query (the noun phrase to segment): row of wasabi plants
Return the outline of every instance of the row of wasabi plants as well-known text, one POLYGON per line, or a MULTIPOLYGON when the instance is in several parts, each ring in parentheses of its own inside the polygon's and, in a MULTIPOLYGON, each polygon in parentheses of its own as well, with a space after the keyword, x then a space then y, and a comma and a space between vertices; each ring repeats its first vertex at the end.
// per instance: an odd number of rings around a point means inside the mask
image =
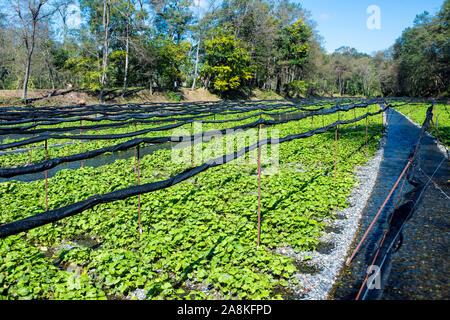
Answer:
MULTIPOLYGON (((241 164, 236 161, 211 169, 177 185, 141 196, 141 215, 142 235, 138 231, 138 197, 97 206, 78 215, 12 236, 0 240, 0 297, 4 299, 132 299, 138 288, 149 299, 282 299, 301 289, 295 278, 303 262, 276 253, 276 248, 291 247, 297 251, 314 250, 319 244, 319 238, 325 231, 327 223, 335 218, 339 210, 348 206, 347 198, 355 185, 354 170, 367 161, 365 146, 365 121, 339 127, 337 179, 334 178, 334 130, 312 138, 297 140, 279 145, 279 168, 274 175, 262 175, 261 244, 257 249, 257 209, 258 187, 257 166, 253 164, 241 164)), ((76 170, 62 170, 48 180, 48 209, 58 208, 93 196, 136 185, 137 174, 133 157, 95 168, 87 167, 76 170)), ((0 184, 0 224, 10 222, 45 211, 44 198, 44 181, 22 182, 12 180, 0 184)), ((172 163, 171 150, 161 149, 140 159, 140 179, 142 184, 166 179, 189 168, 190 164, 172 163)), ((329 124, 337 120, 339 115, 335 114, 327 117, 301 120, 268 128, 270 136, 271 130, 278 129, 280 137, 329 124)), ((374 155, 383 131, 382 116, 373 116, 368 123, 368 158, 374 155)), ((28 159, 12 154, 2 156, 2 167, 25 164, 28 159)), ((49 154, 54 157, 67 152, 79 152, 73 144, 60 148, 52 147, 49 154)), ((367 113, 367 108, 340 114, 340 119, 348 119, 367 113)), ((378 108, 372 105, 369 110, 373 112, 378 108)), ((218 128, 231 125, 210 125, 218 128)), ((35 152, 36 159, 43 156, 35 152)))

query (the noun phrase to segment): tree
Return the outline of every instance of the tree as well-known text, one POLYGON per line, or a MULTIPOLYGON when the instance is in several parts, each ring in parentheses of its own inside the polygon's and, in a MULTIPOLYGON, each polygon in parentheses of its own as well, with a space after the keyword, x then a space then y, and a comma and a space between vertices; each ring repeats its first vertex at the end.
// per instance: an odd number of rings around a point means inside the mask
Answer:
POLYGON ((302 73, 302 68, 306 63, 309 56, 310 46, 310 39, 312 35, 311 29, 301 19, 290 25, 286 26, 282 28, 280 36, 276 40, 276 46, 279 57, 277 64, 279 68, 277 87, 277 92, 280 92, 281 83, 287 84, 293 81, 301 79, 302 73))
POLYGON ((67 23, 69 16, 69 15, 74 13, 74 11, 69 9, 75 4, 75 0, 61 0, 57 2, 59 3, 59 4, 57 8, 57 11, 61 17, 63 30, 63 43, 65 44, 67 40, 68 29, 68 25, 67 23))
POLYGON ((27 95, 28 83, 30 75, 31 61, 34 52, 36 41, 36 34, 40 23, 51 16, 55 12, 56 8, 50 8, 47 0, 17 0, 13 6, 21 24, 22 37, 26 52, 26 66, 23 87, 22 99, 27 100, 27 95))
POLYGON ((338 92, 340 96, 344 93, 345 85, 349 78, 351 77, 352 73, 352 68, 350 62, 350 58, 344 55, 340 54, 336 54, 334 57, 333 62, 334 74, 336 75, 336 79, 338 90, 338 92))
POLYGON ((293 24, 295 21, 302 20, 306 22, 310 25, 306 20, 307 20, 308 13, 302 8, 301 4, 297 2, 298 3, 288 0, 277 0, 277 5, 274 12, 274 16, 279 22, 282 28, 283 27, 293 24))
POLYGON ((122 96, 125 97, 127 86, 128 77, 129 57, 129 44, 130 38, 129 40, 130 34, 130 25, 131 7, 130 0, 127 1, 126 20, 126 30, 125 51, 125 63, 124 74, 123 87, 122 96))
POLYGON ((108 62, 109 40, 109 33, 110 15, 111 7, 110 0, 103 0, 103 16, 102 20, 104 32, 103 52, 102 67, 102 73, 100 91, 100 102, 104 102, 104 97, 103 97, 106 78, 106 74, 108 66, 108 62))
POLYGON ((436 96, 441 95, 443 91, 448 93, 450 72, 450 68, 448 62, 450 59, 450 47, 447 42, 450 36, 450 27, 448 22, 448 18, 450 14, 450 0, 446 0, 441 9, 435 17, 430 16, 427 11, 422 14, 417 16, 414 22, 414 26, 405 30, 402 35, 395 43, 393 56, 398 65, 398 78, 400 90, 402 94, 428 96, 432 95, 436 96))
POLYGON ((135 65, 136 75, 135 77, 137 81, 142 84, 144 83, 148 85, 149 89, 151 95, 153 95, 153 88, 156 75, 156 66, 158 54, 158 48, 153 40, 149 41, 145 41, 145 39, 141 39, 133 43, 133 50, 136 54, 134 58, 136 61, 135 65))
POLYGON ((397 72, 398 68, 397 64, 393 61, 392 54, 393 49, 392 47, 384 51, 377 52, 373 58, 373 63, 375 67, 381 92, 383 96, 397 96, 399 91, 397 82, 398 74, 397 72))
POLYGON ((235 37, 243 43, 251 58, 254 69, 253 77, 251 82, 253 86, 257 86, 270 87, 273 74, 273 57, 276 56, 274 45, 275 38, 279 31, 279 27, 277 21, 273 18, 271 5, 265 1, 258 0, 246 1, 233 1, 232 29, 233 28, 235 37))
POLYGON ((250 57, 240 41, 236 40, 235 35, 229 30, 225 30, 220 28, 214 31, 214 37, 210 40, 205 40, 205 53, 204 63, 201 74, 206 83, 208 88, 219 93, 224 94, 241 89, 246 81, 252 78, 252 69, 250 57))
POLYGON ((197 23, 198 21, 197 28, 198 36, 197 40, 196 53, 195 65, 193 81, 191 90, 193 91, 195 89, 196 85, 196 81, 198 77, 198 76, 199 54, 201 45, 202 35, 200 21, 200 0, 197 0, 197 23))
POLYGON ((308 12, 296 0, 211 0, 207 9, 202 12, 200 1, 184 0, 63 0, 52 3, 48 0, 0 0, 2 4, 8 2, 12 7, 0 14, 0 87, 7 89, 23 88, 22 96, 26 97, 27 89, 50 88, 55 90, 65 84, 78 88, 100 91, 100 101, 105 99, 106 88, 120 88, 123 97, 129 87, 147 87, 152 94, 155 89, 175 90, 193 80, 189 85, 194 90, 201 79, 205 87, 224 96, 257 88, 272 90, 289 97, 312 95, 381 95, 449 96, 450 58, 449 34, 450 0, 445 1, 440 11, 434 16, 427 13, 418 15, 412 27, 406 29, 391 49, 370 56, 346 45, 329 55, 322 46, 323 42, 308 12), (71 16, 78 6, 82 14, 81 25, 75 28, 71 26, 71 16), (56 9, 58 19, 48 19, 56 9), (10 17, 15 12, 16 19, 10 17))
MULTIPOLYGON (((9 71, 7 65, 7 58, 6 53, 3 49, 0 52, 0 80, 2 84, 2 88, 5 89, 5 82, 6 78, 9 74, 9 71)), ((0 12, 0 47, 5 49, 7 41, 5 31, 6 27, 4 23, 5 20, 6 22, 6 14, 0 12)))
POLYGON ((155 61, 155 68, 157 72, 159 82, 162 87, 173 90, 177 90, 180 84, 185 81, 190 67, 189 53, 191 46, 188 42, 182 41, 177 44, 172 42, 172 40, 168 38, 158 38, 153 40, 156 46, 156 51, 157 53, 155 61))
POLYGON ((167 35, 173 42, 178 43, 184 39, 189 28, 189 24, 193 21, 193 15, 191 9, 193 2, 192 0, 149 0, 156 15, 155 20, 156 29, 160 36, 167 35))

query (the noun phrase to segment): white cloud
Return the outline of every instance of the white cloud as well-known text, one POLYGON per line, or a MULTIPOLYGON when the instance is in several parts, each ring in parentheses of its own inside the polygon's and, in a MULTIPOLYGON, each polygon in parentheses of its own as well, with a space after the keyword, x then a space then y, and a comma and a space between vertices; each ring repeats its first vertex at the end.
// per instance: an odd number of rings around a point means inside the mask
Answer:
POLYGON ((68 28, 71 29, 76 29, 80 27, 81 23, 81 13, 79 7, 75 5, 70 5, 69 8, 68 12, 70 13, 67 20, 68 28))
POLYGON ((199 3, 200 5, 200 16, 203 16, 210 6, 210 1, 206 0, 194 0, 192 5, 191 8, 191 9, 196 16, 197 13, 199 3))
POLYGON ((327 13, 322 13, 319 15, 319 19, 323 20, 327 20, 331 19, 331 14, 327 13))
POLYGON ((194 5, 197 6, 198 6, 199 2, 200 3, 200 7, 205 8, 208 6, 209 2, 210 1, 204 0, 194 0, 194 5))

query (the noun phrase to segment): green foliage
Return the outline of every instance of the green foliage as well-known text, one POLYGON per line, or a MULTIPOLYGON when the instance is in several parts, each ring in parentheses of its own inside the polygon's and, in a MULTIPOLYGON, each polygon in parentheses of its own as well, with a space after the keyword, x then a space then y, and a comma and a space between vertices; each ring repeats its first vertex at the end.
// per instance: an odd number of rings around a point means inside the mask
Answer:
POLYGON ((29 244, 19 237, 15 236, 0 240, 0 255, 2 259, 0 266, 0 299, 25 299, 23 300, 39 299, 107 299, 99 284, 93 284, 89 279, 85 272, 81 274, 76 274, 72 272, 61 272, 61 270, 52 264, 50 258, 46 257, 43 252, 29 244))
POLYGON ((159 38, 155 40, 157 53, 156 63, 155 67, 159 75, 160 80, 163 87, 171 89, 175 87, 175 81, 177 84, 178 88, 186 78, 187 71, 190 67, 190 62, 188 54, 191 47, 190 42, 182 41, 177 44, 173 43, 169 38, 159 38))
POLYGON ((181 95, 182 94, 171 91, 168 91, 167 93, 167 97, 170 101, 179 102, 181 101, 181 95))
MULTIPOLYGON (((262 180, 262 226, 261 249, 256 249, 257 219, 257 188, 256 165, 233 162, 204 172, 189 180, 166 189, 141 195, 141 219, 143 234, 137 232, 137 197, 101 205, 75 216, 0 240, 0 299, 97 299, 129 297, 135 289, 144 289, 149 299, 281 299, 274 289, 280 286, 286 288, 294 283, 294 275, 297 271, 293 260, 274 251, 278 247, 289 246, 297 250, 314 250, 324 229, 325 221, 333 218, 333 213, 348 206, 347 198, 355 182, 353 175, 354 167, 365 163, 365 123, 340 127, 338 179, 328 173, 333 170, 334 154, 328 151, 334 146, 334 132, 313 137, 314 151, 310 152, 310 139, 297 140, 280 145, 280 170, 274 175, 263 175, 262 180)), ((96 168, 87 167, 77 170, 62 170, 48 181, 49 208, 53 209, 94 196, 136 185, 137 175, 134 169, 134 157, 96 168)), ((24 182, 11 181, 0 184, 0 223, 16 220, 44 211, 44 181, 24 182)), ((171 150, 161 149, 141 160, 141 184, 155 182, 184 171, 191 165, 171 163, 171 150)), ((369 156, 375 153, 382 130, 380 117, 369 120, 369 156)), ((275 126, 282 137, 297 132, 299 127, 310 129, 310 119, 275 126)), ((49 157, 64 156, 67 151, 81 152, 77 144, 61 148, 49 147, 49 157)), ((4 164, 16 165, 27 158, 26 153, 23 160, 17 155, 5 155, 1 157, 4 164)), ((316 118, 314 127, 336 121, 337 115, 316 118)), ((98 141, 93 144, 84 143, 85 150, 109 145, 109 141, 98 141)), ((225 129, 227 124, 205 124, 204 130, 225 129)), ((130 127, 111 129, 117 133, 129 132, 130 127)), ((42 150, 34 150, 36 158, 43 159, 42 150)), ((357 110, 356 117, 368 110, 357 110)), ((349 117, 348 113, 341 113, 341 119, 349 117)), ((169 132, 159 132, 162 137, 169 132)), ((218 115, 217 120, 226 118, 218 115)))
POLYGON ((246 80, 251 79, 253 70, 250 57, 246 50, 242 45, 242 43, 235 38, 231 31, 219 28, 215 31, 212 40, 205 40, 205 61, 200 73, 202 77, 210 83, 209 88, 222 94, 233 90, 238 90, 244 86, 246 80))
POLYGON ((309 84, 302 80, 295 80, 290 82, 285 85, 284 91, 287 97, 297 97, 306 96, 306 95, 308 91, 309 84))
MULTIPOLYGON (((450 61, 449 36, 450 0, 445 0, 440 11, 433 15, 426 12, 417 16, 412 27, 406 29, 393 46, 372 56, 347 46, 339 47, 334 54, 327 54, 322 47, 316 24, 299 1, 289 0, 235 0, 216 2, 213 10, 208 10, 197 17, 196 6, 192 0, 154 0, 148 1, 110 0, 110 15, 108 49, 113 62, 108 64, 106 87, 122 87, 125 80, 125 57, 119 52, 128 52, 127 87, 173 90, 190 85, 200 69, 204 87, 223 95, 235 98, 254 89, 275 92, 286 97, 323 95, 356 96, 449 96, 450 61), (305 90, 302 81, 308 85, 305 90)), ((70 1, 62 3, 60 12, 65 18, 64 23, 39 22, 29 81, 29 89, 65 89, 68 83, 75 89, 99 90, 105 31, 103 23, 104 0, 81 0, 65 8, 70 1), (83 23, 76 28, 66 24, 75 6, 79 7, 83 23)), ((15 21, 19 18, 13 11, 4 10, 0 15, 0 77, 0 88, 18 90, 23 86, 25 59, 23 38, 20 24, 8 24, 3 21, 15 21)), ((49 17, 48 22, 60 20, 49 17)))
POLYGON ((193 18, 192 12, 190 8, 193 4, 193 0, 152 0, 150 3, 156 12, 155 23, 158 33, 162 36, 166 36, 178 44, 184 37, 189 28, 193 18))
POLYGON ((100 81, 102 73, 99 66, 101 62, 92 58, 87 58, 80 57, 76 58, 69 58, 65 64, 65 68, 72 72, 74 76, 77 75, 81 75, 81 87, 86 89, 95 91, 100 89, 100 81))
POLYGON ((396 42, 394 46, 394 57, 398 64, 400 92, 400 94, 415 96, 429 96, 448 95, 450 72, 448 65, 450 58, 450 49, 448 44, 448 40, 450 35, 450 27, 448 17, 450 14, 450 0, 446 0, 443 5, 441 10, 435 17, 431 17, 428 12, 418 15, 415 20, 414 26, 405 30, 402 35, 396 42))
POLYGON ((310 39, 312 35, 312 30, 301 20, 297 20, 294 24, 284 27, 281 32, 281 35, 277 38, 276 43, 278 49, 281 56, 280 65, 289 67, 291 66, 300 67, 307 61, 310 49, 310 39))
MULTIPOLYGON (((109 32, 112 37, 112 45, 113 49, 117 49, 122 46, 117 40, 116 36, 122 35, 126 27, 126 15, 128 3, 128 0, 110 0, 110 25, 109 32)), ((80 7, 82 16, 87 20, 88 27, 91 34, 98 35, 102 34, 104 32, 103 19, 104 2, 97 0, 80 0, 80 7)), ((130 10, 131 16, 137 14, 136 10, 134 6, 134 1, 130 1, 130 10)))
MULTIPOLYGON (((81 76, 81 87, 85 89, 95 91, 100 89, 101 83, 102 70, 101 67, 103 59, 97 60, 93 58, 88 58, 79 57, 75 58, 69 58, 64 65, 65 69, 69 70, 74 76, 81 76)), ((121 50, 111 51, 108 57, 109 63, 106 73, 111 83, 117 82, 118 77, 122 74, 122 67, 125 56, 125 52, 121 50)))

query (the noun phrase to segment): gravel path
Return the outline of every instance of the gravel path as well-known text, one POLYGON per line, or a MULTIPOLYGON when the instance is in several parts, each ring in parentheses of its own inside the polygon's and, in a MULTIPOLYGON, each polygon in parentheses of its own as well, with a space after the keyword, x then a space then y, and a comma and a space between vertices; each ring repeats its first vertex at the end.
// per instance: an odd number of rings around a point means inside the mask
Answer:
MULTIPOLYGON (((357 168, 355 174, 355 178, 359 181, 348 199, 350 206, 345 209, 340 211, 337 215, 340 219, 328 222, 328 227, 333 232, 325 233, 318 241, 331 244, 332 249, 328 252, 305 252, 295 253, 292 248, 280 248, 275 251, 278 253, 289 256, 297 261, 302 261, 306 258, 310 258, 305 264, 319 270, 317 274, 302 273, 298 273, 294 276, 299 282, 300 289, 296 286, 291 287, 295 292, 294 296, 299 299, 306 300, 326 300, 345 262, 345 258, 354 239, 359 225, 360 218, 374 187, 384 152, 384 147, 386 140, 386 132, 381 140, 381 145, 374 157, 369 160, 365 166, 357 168)), ((386 123, 386 114, 384 114, 384 123, 386 123)))

